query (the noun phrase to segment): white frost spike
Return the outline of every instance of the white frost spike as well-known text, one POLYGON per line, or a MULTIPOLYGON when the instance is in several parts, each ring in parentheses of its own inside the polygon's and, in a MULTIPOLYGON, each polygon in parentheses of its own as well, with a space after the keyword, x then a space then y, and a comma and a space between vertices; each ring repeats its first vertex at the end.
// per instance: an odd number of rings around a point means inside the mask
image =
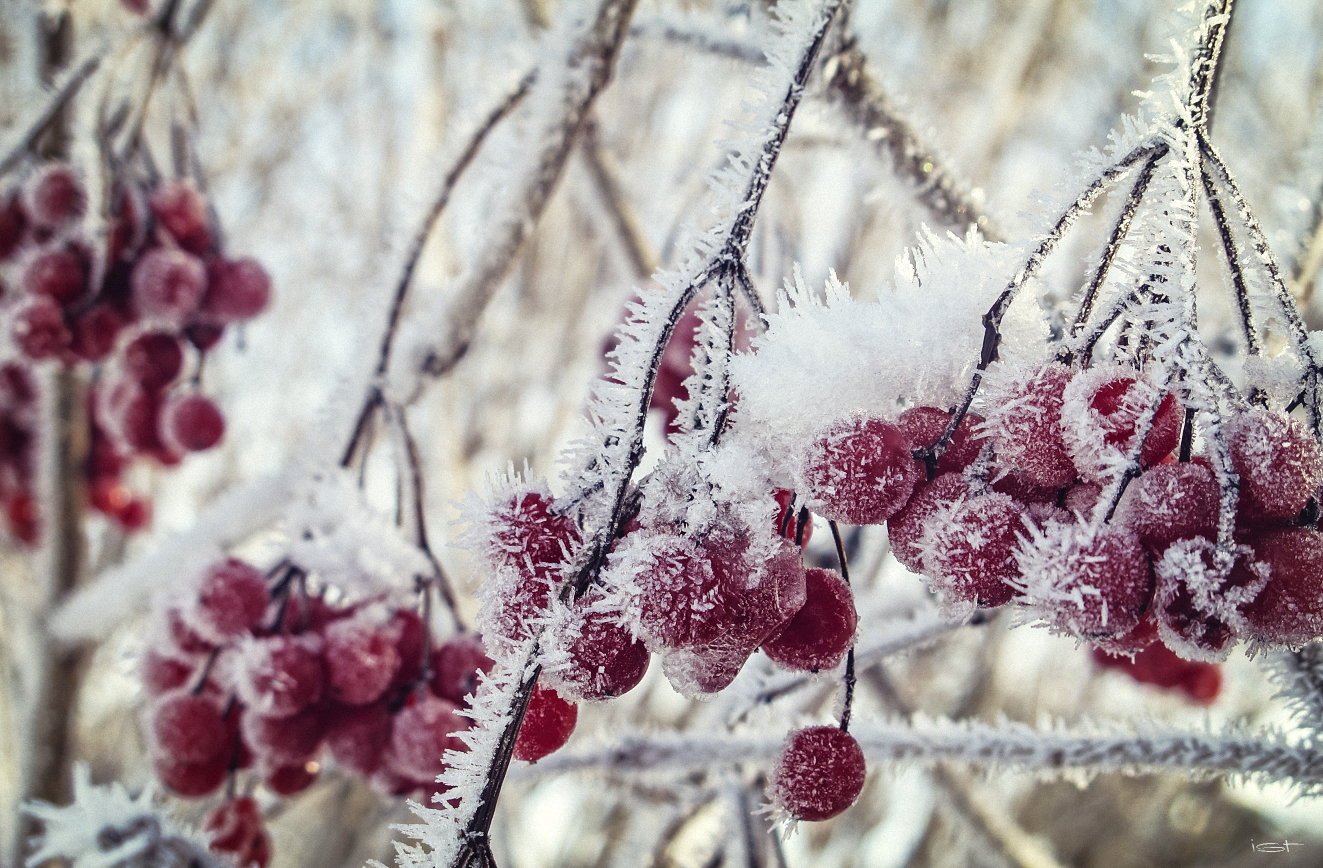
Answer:
POLYGON ((190 859, 217 868, 224 863, 210 855, 204 844, 193 839, 154 807, 152 791, 148 790, 133 798, 119 782, 104 786, 93 786, 87 765, 81 763, 74 767, 72 804, 62 807, 40 802, 27 803, 25 811, 43 823, 44 830, 26 864, 34 867, 53 859, 68 859, 74 868, 108 868, 137 860, 149 865, 159 860, 143 859, 153 848, 168 847, 176 857, 180 849, 187 851, 178 862, 183 865, 190 859))
POLYGON ((1251 603, 1261 592, 1269 577, 1266 565, 1252 562, 1252 551, 1243 545, 1231 550, 1220 548, 1205 539, 1197 538, 1175 542, 1154 565, 1156 579, 1155 606, 1159 631, 1164 644, 1184 658, 1216 663, 1227 658, 1237 639, 1249 626, 1240 608, 1251 603), (1237 555, 1246 557, 1246 568, 1233 572, 1237 555))

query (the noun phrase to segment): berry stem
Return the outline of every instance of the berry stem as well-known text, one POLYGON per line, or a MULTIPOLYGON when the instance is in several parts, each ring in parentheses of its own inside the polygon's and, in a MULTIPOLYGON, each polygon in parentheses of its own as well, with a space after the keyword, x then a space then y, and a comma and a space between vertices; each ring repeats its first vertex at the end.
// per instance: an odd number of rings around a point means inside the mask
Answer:
POLYGON ((95 55, 85 60, 77 69, 67 75, 57 88, 49 101, 29 124, 25 133, 0 160, 0 177, 14 168, 25 155, 33 152, 42 136, 62 115, 63 110, 86 82, 99 67, 102 59, 102 55, 95 55))
MULTIPOLYGON (((840 729, 844 732, 848 732, 856 681, 854 649, 853 644, 847 653, 844 677, 844 692, 843 703, 840 721, 840 729)), ((847 586, 850 584, 848 561, 843 540, 836 522, 830 519, 829 524, 833 536, 842 577, 847 586)))

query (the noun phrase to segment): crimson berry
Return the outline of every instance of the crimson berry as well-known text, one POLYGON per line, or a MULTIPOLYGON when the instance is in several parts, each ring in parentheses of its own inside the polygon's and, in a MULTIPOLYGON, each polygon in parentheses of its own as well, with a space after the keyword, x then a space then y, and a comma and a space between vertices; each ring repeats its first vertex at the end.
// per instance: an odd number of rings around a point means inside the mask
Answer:
POLYGON ((777 632, 762 645, 763 651, 776 663, 790 670, 815 671, 835 667, 853 645, 858 620, 851 589, 838 574, 829 570, 815 568, 806 571, 806 599, 802 608, 777 632))
POLYGON ((1323 480, 1323 451, 1301 422, 1285 414, 1261 408, 1255 408, 1235 415, 1224 425, 1233 468, 1240 478, 1239 514, 1246 520, 1257 523, 1290 521, 1295 519, 1323 480))
POLYGON ((35 498, 28 492, 17 492, 7 497, 5 505, 6 516, 10 532, 20 542, 31 545, 36 543, 40 535, 40 515, 35 498))
POLYGON ((573 635, 565 642, 569 657, 568 664, 551 675, 550 679, 561 693, 575 700, 603 700, 622 695, 635 687, 646 673, 650 660, 650 655, 644 644, 633 637, 629 629, 621 624, 617 615, 583 605, 581 600, 579 616, 567 628, 573 635))
POLYGON ((199 310, 208 319, 220 324, 224 324, 248 319, 262 312, 268 304, 270 293, 270 279, 260 264, 252 258, 229 260, 217 258, 207 266, 207 290, 199 310))
POLYGON ((218 343, 223 333, 223 326, 209 323, 192 322, 185 326, 183 332, 188 341, 201 352, 206 352, 218 343))
POLYGON ((24 213, 34 226, 52 232, 82 217, 86 207, 86 196, 81 183, 71 167, 61 164, 47 164, 29 179, 23 190, 24 213))
POLYGON ((303 764, 314 757, 329 732, 332 716, 328 707, 322 704, 309 706, 296 714, 284 717, 270 717, 248 711, 242 717, 242 732, 245 740, 267 766, 303 764))
POLYGON ((806 599, 805 570, 797 547, 780 537, 772 537, 771 551, 751 551, 753 542, 745 533, 728 531, 711 533, 704 542, 703 551, 711 561, 722 599, 722 618, 720 642, 724 647, 741 649, 748 656, 801 609, 806 599))
POLYGON ((641 530, 623 538, 612 556, 611 574, 622 577, 624 585, 631 589, 631 602, 637 612, 638 625, 645 642, 656 649, 706 644, 717 637, 725 615, 712 563, 690 538, 658 531, 641 530))
POLYGON ((1184 660, 1161 643, 1155 643, 1138 652, 1133 658, 1116 656, 1095 648, 1093 654, 1094 661, 1105 668, 1118 669, 1130 675, 1136 681, 1166 688, 1178 688, 1193 700, 1204 705, 1211 704, 1220 692, 1221 676, 1218 666, 1210 663, 1184 660))
POLYGON ((203 824, 203 832, 209 836, 208 845, 213 852, 227 854, 232 857, 239 868, 266 868, 271 856, 271 843, 263 823, 260 809, 253 797, 241 796, 229 800, 216 808, 203 824))
POLYGON ((828 819, 841 813, 853 804, 861 793, 865 779, 866 768, 862 750, 854 737, 834 726, 813 726, 790 734, 776 763, 769 786, 769 795, 774 805, 800 820, 817 821, 828 819))
POLYGON ((30 367, 23 362, 12 361, 0 366, 0 405, 12 408, 18 408, 32 404, 37 396, 37 387, 30 367))
MULTIPOLYGON (((1098 480, 1115 473, 1119 463, 1133 452, 1139 421, 1158 398, 1158 390, 1144 379, 1129 364, 1095 365, 1076 374, 1064 390, 1062 418, 1064 440, 1077 468, 1087 477, 1098 480)), ((1156 464, 1174 449, 1179 439, 1184 411, 1171 393, 1162 396, 1143 443, 1140 460, 1146 466, 1156 464)))
POLYGON ((160 391, 175 381, 183 367, 183 350, 179 341, 172 333, 163 331, 150 331, 139 336, 128 344, 124 351, 123 360, 125 371, 131 379, 148 391, 160 391))
POLYGON ((422 619, 417 613, 404 609, 395 611, 392 616, 390 629, 398 632, 397 649, 400 662, 400 666, 392 686, 412 685, 422 676, 425 662, 424 656, 428 641, 428 630, 422 619))
POLYGON ((856 417, 840 421, 818 435, 810 445, 801 472, 804 484, 798 487, 807 493, 809 508, 828 518, 853 524, 881 524, 905 505, 918 483, 926 477, 923 465, 912 458, 909 440, 896 425, 881 419, 856 417))
POLYGON ((115 396, 119 434, 132 452, 145 455, 160 455, 166 451, 165 445, 160 438, 159 427, 161 400, 159 395, 139 389, 131 384, 124 384, 127 388, 115 396))
POLYGON ((1266 642, 1283 645, 1298 646, 1323 636, 1323 534, 1314 529, 1293 527, 1266 531, 1251 541, 1257 563, 1268 569, 1267 583, 1257 597, 1242 609, 1253 635, 1266 642))
POLYGON ((267 606, 268 600, 264 575, 254 567, 237 559, 231 558, 209 568, 200 586, 198 606, 194 614, 195 623, 223 642, 255 629, 261 621, 267 606))
POLYGON ((567 742, 575 727, 577 720, 577 706, 563 699, 553 690, 535 686, 513 749, 513 758, 529 762, 535 762, 556 751, 567 742))
POLYGON ((312 636, 277 636, 253 640, 243 648, 243 668, 238 674, 236 687, 243 701, 258 714, 273 717, 288 717, 301 711, 321 698, 325 679, 325 666, 321 651, 321 640, 312 636))
POLYGON ((133 267, 130 282, 134 310, 141 316, 163 318, 179 324, 199 306, 206 289, 206 272, 203 263, 196 257, 182 250, 167 248, 157 248, 144 254, 133 267))
POLYGON ((165 402, 161 412, 160 426, 162 442, 169 448, 178 452, 189 452, 204 451, 213 447, 223 438, 225 425, 223 416, 217 406, 205 396, 196 394, 175 395, 165 402))
POLYGON ((176 689, 186 686, 194 672, 194 666, 189 662, 165 655, 153 649, 148 649, 143 658, 142 678, 145 689, 149 696, 157 697, 176 689))
POLYGON ((13 320, 12 332, 15 342, 28 358, 38 360, 59 356, 72 344, 73 336, 66 326, 60 306, 48 296, 39 295, 29 298, 17 311, 13 320))
POLYGON ((219 757, 228 755, 233 731, 225 721, 221 708, 209 697, 181 691, 164 697, 152 712, 151 732, 154 748, 177 762, 195 764, 207 763, 219 757))
POLYGON ((888 521, 887 528, 892 552, 899 562, 912 572, 921 573, 924 569, 922 558, 922 538, 930 518, 941 508, 958 502, 970 496, 969 484, 960 473, 945 473, 919 488, 909 502, 888 521))
POLYGON ((150 504, 141 498, 132 498, 121 507, 109 514, 127 532, 137 531, 147 526, 151 520, 152 513, 150 504))
MULTIPOLYGON (((798 531, 799 509, 791 510, 792 505, 796 505, 794 492, 787 489, 778 489, 773 495, 779 507, 775 527, 777 533, 794 542, 798 531)), ((804 522, 802 537, 799 541, 800 547, 807 547, 811 539, 813 529, 812 520, 804 522)))
MULTIPOLYGON (((977 428, 984 422, 983 418, 977 414, 966 413, 936 464, 937 474, 961 471, 977 460, 987 439, 977 428)), ((952 413, 936 407, 920 406, 905 410, 897 420, 897 424, 913 450, 926 449, 933 446, 941 437, 952 418, 952 413)))
POLYGON ((182 612, 177 609, 170 609, 166 614, 166 629, 171 640, 177 649, 187 654, 206 654, 211 652, 216 646, 206 638, 198 634, 186 620, 182 612))
POLYGON ((452 734, 468 728, 469 722, 457 713, 459 709, 456 704, 423 691, 416 702, 403 708, 396 716, 384 759, 386 767, 395 774, 418 782, 427 782, 439 775, 445 768, 443 756, 448 749, 460 751, 465 749, 464 743, 452 734))
POLYGON ((394 679, 401 665, 398 646, 398 634, 385 626, 369 623, 359 618, 349 618, 332 623, 325 630, 325 654, 329 679, 328 692, 331 697, 348 705, 364 705, 380 698, 394 679))
POLYGON ((1118 506, 1115 520, 1130 526, 1152 550, 1161 551, 1178 540, 1198 537, 1215 538, 1221 491, 1211 471, 1202 464, 1190 462, 1176 462, 1153 466, 1129 484, 1118 506))
POLYGON ((1121 635, 1129 632, 1138 624, 1151 596, 1151 566, 1140 540, 1132 530, 1122 526, 1048 522, 1041 533, 1023 543, 1018 556, 1028 596, 1041 605, 1059 628, 1078 636, 1095 639, 1121 635))
POLYGON ((156 753, 152 758, 153 770, 157 778, 165 787, 178 796, 186 798, 199 798, 210 794, 218 790, 227 778, 229 771, 229 759, 222 755, 204 763, 188 763, 180 762, 164 754, 156 753))
POLYGON ((211 233, 210 222, 205 202, 200 193, 189 182, 177 180, 165 181, 150 195, 150 208, 156 219, 183 249, 194 254, 201 254, 211 247, 211 233))
POLYGON ((1038 369, 1024 381, 1010 385, 1002 395, 990 395, 988 399, 996 404, 988 410, 988 424, 999 464, 1018 473, 1026 484, 1043 488, 1059 488, 1071 482, 1077 474, 1062 436, 1061 422, 1064 390, 1073 373, 1069 367, 1058 363, 1050 363, 1038 369))
POLYGON ((70 325, 72 336, 71 350, 81 359, 92 362, 102 361, 114 350, 118 334, 125 325, 124 318, 110 304, 96 303, 72 318, 70 325))
POLYGON ((0 202, 0 262, 7 260, 22 247, 28 223, 27 217, 17 195, 12 194, 0 202))
POLYGON ((334 715, 325 741, 332 755, 338 763, 362 775, 370 775, 381 768, 387 746, 390 742, 395 721, 384 700, 363 706, 338 708, 334 715))
POLYGON ((87 292, 89 267, 86 257, 75 249, 65 246, 48 248, 36 254, 28 261, 20 283, 24 291, 32 295, 48 297, 61 307, 67 308, 81 299, 87 292))
POLYGON ((310 763, 279 766, 267 774, 264 780, 268 788, 277 794, 283 796, 293 795, 306 789, 316 781, 318 774, 315 770, 316 766, 310 763))
POLYGON ((466 699, 476 691, 478 684, 478 672, 491 672, 494 662, 487 654, 485 647, 478 636, 471 634, 463 634, 454 637, 439 646, 433 653, 430 687, 436 695, 462 706, 466 704, 466 699))
POLYGON ((1029 521, 1025 507, 1007 495, 989 492, 941 508, 932 515, 921 542, 926 570, 934 585, 959 600, 975 602, 984 607, 995 607, 1008 603, 1015 594, 1012 584, 1020 575, 1016 552, 1020 539, 1028 533, 1029 521))

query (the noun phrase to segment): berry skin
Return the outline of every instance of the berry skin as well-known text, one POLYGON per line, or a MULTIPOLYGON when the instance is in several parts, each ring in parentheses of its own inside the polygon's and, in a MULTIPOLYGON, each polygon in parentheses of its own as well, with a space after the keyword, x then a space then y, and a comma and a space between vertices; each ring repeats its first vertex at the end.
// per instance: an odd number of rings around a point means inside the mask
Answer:
POLYGON ((152 713, 151 730, 154 749, 177 763, 194 764, 205 764, 227 755, 231 744, 232 730, 225 720, 221 710, 209 697, 183 692, 177 692, 162 699, 152 713))
POLYGON ((1021 574, 1015 555, 1019 540, 1027 533, 1030 522, 1025 507, 1006 494, 988 493, 947 505, 931 514, 920 542, 926 574, 932 579, 932 584, 957 599, 976 603, 983 607, 996 607, 1009 602, 1016 593, 1011 584, 1021 574))
POLYGON ((341 707, 334 713, 326 741, 332 755, 339 764, 365 776, 373 774, 381 768, 386 748, 391 742, 394 718, 384 701, 356 707, 341 707))
POLYGON ((29 260, 21 278, 21 286, 28 294, 48 297, 61 307, 67 308, 79 301, 87 292, 89 267, 86 257, 75 249, 65 246, 48 248, 38 253, 29 260))
POLYGON ((325 679, 325 669, 320 639, 308 636, 271 636, 248 643, 243 650, 244 666, 238 676, 236 687, 242 700, 258 714, 278 718, 297 714, 321 698, 325 679))
POLYGON ((1118 506, 1115 520, 1131 527, 1151 550, 1161 551, 1176 541, 1198 537, 1214 539, 1220 499, 1219 487, 1210 470, 1202 464, 1190 462, 1159 464, 1150 468, 1128 486, 1118 506))
MULTIPOLYGON (((973 413, 965 414, 936 465, 937 474, 961 471, 977 459, 987 438, 976 430, 984 421, 982 417, 973 413)), ((919 406, 904 411, 897 420, 897 424, 913 450, 925 449, 934 445, 940 438, 951 420, 952 414, 937 407, 919 406)))
POLYGON ((230 855, 240 868, 266 868, 271 856, 271 843, 262 821, 261 811, 255 800, 248 796, 239 796, 219 805, 208 817, 203 826, 203 832, 209 835, 209 848, 214 852, 230 855))
MULTIPOLYGON (((1074 375, 1063 394, 1062 425, 1064 441, 1075 465, 1085 477, 1096 481, 1108 478, 1134 450, 1138 423, 1159 396, 1158 390, 1128 364, 1095 365, 1074 375)), ((1170 453, 1178 443, 1183 419, 1183 409, 1171 393, 1162 396, 1141 450, 1140 463, 1146 466, 1154 465, 1170 453)))
POLYGON ((762 645, 763 651, 775 662, 788 669, 800 671, 816 671, 836 667, 853 645, 858 620, 851 589, 838 574, 829 570, 813 568, 806 571, 806 600, 802 608, 777 632, 762 645))
POLYGON ((270 279, 260 264, 252 258, 226 260, 218 258, 212 261, 207 268, 207 290, 201 304, 200 311, 207 320, 220 324, 225 324, 248 319, 262 312, 267 306, 270 295, 270 279))
POLYGON ((388 628, 371 624, 355 618, 335 622, 325 629, 325 655, 329 680, 328 693, 333 699, 348 705, 365 705, 381 697, 398 673, 401 663, 397 646, 398 636, 388 628))
POLYGON ((478 684, 478 672, 491 672, 495 662, 488 656, 480 638, 472 634, 464 634, 454 637, 439 646, 433 654, 430 687, 437 696, 462 706, 466 704, 466 698, 474 693, 478 684))
POLYGON ((185 336, 193 346, 201 352, 205 352, 215 346, 223 335, 223 326, 210 323, 192 322, 185 326, 183 331, 185 336))
POLYGON ((899 427, 883 420, 874 418, 851 418, 837 423, 819 435, 810 446, 801 472, 804 483, 799 488, 807 493, 809 508, 827 518, 859 525, 883 523, 905 505, 918 483, 925 478, 925 467, 912 457, 910 443, 899 427))
POLYGON ((28 359, 39 360, 59 356, 72 344, 73 336, 65 324, 63 315, 57 303, 48 296, 40 295, 29 298, 16 312, 12 328, 13 338, 28 359))
POLYGON ((224 782, 229 772, 229 763, 224 755, 205 763, 196 764, 179 762, 166 755, 158 753, 152 757, 153 770, 158 780, 168 789, 176 795, 186 798, 199 798, 210 794, 219 789, 224 782))
POLYGON ((29 179, 23 191, 24 211, 29 221, 37 228, 49 231, 56 231, 66 224, 80 219, 86 210, 86 196, 81 183, 74 172, 69 166, 61 164, 48 164, 29 179))
POLYGON ((1225 426, 1233 468, 1240 478, 1239 516, 1244 521, 1258 524, 1294 521, 1323 479, 1323 452, 1302 423, 1282 413, 1255 407, 1231 418, 1225 426))
POLYGON ((400 667, 393 682, 392 687, 412 686, 422 676, 424 665, 424 650, 427 644, 427 628, 418 614, 408 610, 396 610, 392 616, 390 629, 398 633, 397 650, 400 660, 400 667))
POLYGON ((210 568, 204 578, 199 591, 199 602, 193 621, 205 631, 223 641, 235 638, 254 629, 261 622, 268 600, 264 575, 253 566, 232 558, 210 568))
POLYGON ((188 182, 175 180, 162 183, 150 196, 150 208, 156 219, 184 250, 194 254, 202 254, 211 247, 211 230, 205 202, 199 192, 188 182))
POLYGON ((862 750, 854 737, 834 726, 814 726, 791 733, 774 768, 768 794, 774 805, 800 820, 820 821, 839 815, 858 799, 864 785, 866 769, 862 750))
POLYGON ((293 765, 281 766, 268 773, 264 780, 268 788, 277 794, 283 796, 293 795, 306 789, 314 783, 318 776, 317 772, 310 770, 310 766, 315 769, 317 765, 306 763, 301 765, 293 765))
POLYGON ((556 751, 567 742, 575 727, 577 720, 577 706, 564 700, 553 690, 536 685, 513 748, 513 758, 529 762, 535 762, 556 751))
POLYGON ((162 442, 170 449, 177 452, 191 452, 204 451, 217 445, 224 436, 225 427, 223 415, 212 401, 200 394, 174 395, 164 403, 161 413, 160 425, 162 442))
POLYGON ((310 706, 298 713, 287 717, 266 717, 249 711, 242 716, 242 731, 244 739, 266 766, 296 765, 305 763, 314 757, 326 737, 331 724, 332 715, 328 706, 319 704, 310 706))
POLYGON ((1048 521, 1042 531, 1023 541, 1017 555, 1027 596, 1042 609, 1058 628, 1077 636, 1095 641, 1128 633, 1137 626, 1152 594, 1152 572, 1149 560, 1137 535, 1128 528, 1114 524, 1095 526, 1086 524, 1048 521))
POLYGON ((1267 583, 1257 597, 1242 609, 1252 634, 1263 641, 1279 645, 1298 646, 1323 636, 1323 534, 1311 528, 1287 528, 1268 531, 1250 541, 1257 563, 1268 568, 1267 583))
POLYGON ((149 696, 158 697, 166 693, 186 686, 194 672, 193 664, 161 654, 150 648, 145 654, 143 660, 142 678, 144 687, 149 696))
POLYGON ((125 371, 132 380, 148 391, 160 391, 175 381, 183 367, 183 349, 178 339, 171 333, 163 331, 151 331, 138 336, 124 350, 123 360, 125 371))
POLYGON ((1118 669, 1130 675, 1134 680, 1164 688, 1175 688, 1181 690, 1193 701, 1203 705, 1210 705, 1219 694, 1222 680, 1219 667, 1212 663, 1184 660, 1160 643, 1154 643, 1137 653, 1133 659, 1121 656, 1115 656, 1097 648, 1093 650, 1093 660, 1102 667, 1118 669))
POLYGON ((940 508, 953 504, 970 496, 969 484, 960 473, 947 473, 920 487, 906 505, 888 521, 887 528, 892 552, 899 562, 912 572, 923 573, 922 550, 921 544, 928 521, 940 508))
POLYGON ((574 700, 606 700, 622 695, 635 687, 643 678, 650 662, 650 655, 644 644, 633 637, 629 629, 620 623, 617 615, 587 608, 577 620, 578 633, 566 643, 570 659, 567 667, 556 671, 549 679, 560 692, 574 700))
POLYGON ((1068 484, 1074 479, 1076 472, 1062 436, 1061 417, 1064 389, 1074 373, 1066 365, 1050 363, 1037 370, 1028 380, 1012 387, 998 404, 995 412, 988 412, 988 424, 998 460, 1006 468, 1016 471, 1025 484, 1042 488, 1059 488, 1068 484))
POLYGON ((613 556, 613 569, 627 576, 638 591, 632 596, 637 608, 639 628, 645 641, 656 649, 704 645, 717 637, 725 614, 711 561, 701 553, 698 546, 689 538, 663 532, 640 530, 623 538, 613 556))
POLYGON ((72 318, 70 325, 72 336, 71 350, 81 359, 91 362, 103 361, 114 350, 117 338, 125 323, 124 319, 112 306, 102 303, 96 303, 72 318))
POLYGON ((157 248, 144 254, 133 268, 130 281, 134 310, 141 316, 162 318, 176 323, 181 322, 198 307, 206 290, 206 270, 200 259, 184 251, 166 248, 157 248))
POLYGON ((468 728, 469 722, 458 714, 458 705, 423 691, 417 701, 401 710, 395 717, 394 725, 384 759, 386 768, 398 776, 420 783, 430 782, 445 769, 443 756, 448 749, 460 751, 465 749, 464 743, 452 734, 468 728))

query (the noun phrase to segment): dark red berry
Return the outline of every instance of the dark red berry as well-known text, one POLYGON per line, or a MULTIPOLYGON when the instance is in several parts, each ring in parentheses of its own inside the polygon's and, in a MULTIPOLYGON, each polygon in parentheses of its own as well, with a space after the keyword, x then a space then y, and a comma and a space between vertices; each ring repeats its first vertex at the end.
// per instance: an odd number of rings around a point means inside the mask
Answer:
POLYGON ((338 763, 362 775, 370 775, 381 768, 386 748, 391 741, 394 719, 385 702, 381 701, 364 706, 339 708, 335 711, 326 740, 328 748, 338 763))
POLYGON ((21 287, 29 294, 48 297, 61 307, 66 308, 81 300, 87 293, 89 265, 85 256, 75 248, 67 246, 47 247, 28 260, 21 279, 21 287))
POLYGON ((801 473, 809 508, 827 518, 857 524, 881 524, 903 507, 919 482, 925 478, 924 466, 912 458, 910 444, 904 433, 892 423, 876 418, 851 418, 837 423, 818 435, 810 445, 801 473))
POLYGON ((386 767, 395 774, 420 783, 431 781, 445 769, 443 756, 448 749, 465 750, 463 742, 452 735, 469 727, 468 721, 457 714, 459 706, 424 691, 415 703, 407 706, 396 715, 394 725, 384 759, 386 767))
POLYGON ((319 704, 308 706, 298 713, 284 717, 268 717, 247 710, 242 719, 242 731, 245 740, 262 761, 269 766, 303 764, 314 757, 327 735, 332 721, 332 714, 328 705, 319 704))
POLYGON ((0 262, 6 261, 20 250, 25 237, 28 221, 18 196, 12 194, 0 200, 0 262))
POLYGON ((229 759, 223 755, 204 763, 183 763, 164 754, 158 753, 152 756, 153 770, 158 780, 169 790, 178 796, 186 798, 198 798, 211 794, 220 788, 227 778, 229 770, 229 759))
POLYGON ((349 618, 332 623, 325 630, 325 654, 329 679, 328 693, 331 698, 348 705, 365 705, 381 697, 397 675, 401 664, 398 646, 398 632, 388 627, 358 618, 349 618))
POLYGON ((174 382, 183 368, 183 350, 178 339, 171 332, 151 331, 138 336, 125 348, 123 359, 125 371, 131 379, 148 391, 159 391, 174 382))
POLYGON ((322 695, 325 678, 325 666, 321 651, 321 640, 311 636, 273 636, 256 640, 244 649, 243 666, 236 679, 238 692, 244 701, 256 714, 278 718, 294 715, 316 702, 322 695))
POLYGON ((866 768, 862 750, 854 737, 834 726, 814 726, 791 733, 774 768, 768 794, 774 805, 800 820, 819 821, 836 816, 851 806, 861 793, 865 779, 866 768))
POLYGON ((199 306, 206 289, 206 272, 203 263, 196 257, 184 251, 170 248, 158 248, 145 253, 133 268, 131 279, 133 309, 141 316, 165 319, 180 324, 199 306))
POLYGON ((1144 543, 1155 551, 1161 551, 1178 540, 1198 537, 1215 538, 1221 491, 1215 478, 1206 466, 1191 462, 1174 462, 1151 467, 1129 485, 1118 506, 1115 520, 1133 528, 1144 543))
POLYGON ((919 573, 924 572, 922 543, 924 531, 930 519, 940 508, 954 505, 970 496, 970 485, 960 473, 948 473, 940 476, 919 488, 909 502, 888 521, 887 528, 892 552, 900 563, 912 572, 919 573))
POLYGON ((152 712, 151 734, 154 749, 179 763, 199 764, 211 762, 218 757, 228 756, 233 732, 224 719, 222 710, 210 697, 180 691, 163 698, 152 712))
POLYGON ((11 534, 19 541, 28 545, 35 544, 40 536, 40 515, 35 498, 28 492, 17 492, 8 496, 5 503, 6 517, 11 534))
POLYGON ((202 254, 211 247, 210 221, 205 202, 199 192, 189 182, 173 180, 161 184, 150 196, 151 211, 161 225, 183 249, 194 254, 202 254))
POLYGON ((150 697, 157 697, 187 685, 194 673, 194 666, 189 662, 165 655, 153 649, 147 649, 143 659, 142 677, 144 688, 150 697))
POLYGON ((996 402, 986 415, 998 462, 1004 467, 1017 473, 1027 484, 1043 488, 1060 488, 1075 479, 1076 471, 1063 440, 1061 424, 1064 389, 1073 375, 1072 369, 1062 364, 1050 363, 1036 370, 1024 381, 1011 384, 999 395, 990 395, 988 399, 996 402))
POLYGON ((1253 523, 1294 521, 1323 479, 1323 451, 1301 422, 1283 413, 1255 408, 1233 416, 1224 426, 1233 466, 1240 479, 1239 517, 1253 523))
POLYGON ((91 306, 71 319, 70 326, 72 337, 71 350, 81 359, 92 362, 103 361, 114 349, 118 335, 125 324, 124 319, 116 309, 106 304, 99 303, 91 306))
POLYGON ((239 868, 266 868, 271 856, 271 842, 263 824, 261 811, 255 800, 248 796, 240 796, 221 804, 209 815, 203 826, 203 832, 209 836, 209 846, 212 851, 230 856, 239 868))
POLYGON ((265 780, 267 787, 277 794, 283 796, 293 795, 306 789, 316 781, 318 775, 315 764, 311 763, 279 766, 266 775, 265 780))
MULTIPOLYGON (((787 489, 779 489, 774 493, 774 497, 779 507, 775 527, 777 533, 792 541, 796 541, 796 537, 799 532, 799 507, 803 505, 795 502, 795 493, 787 489), (791 508, 792 504, 796 507, 792 512, 791 508)), ((804 521, 802 534, 797 543, 802 547, 807 547, 811 539, 813 527, 812 520, 804 521)))
POLYGON ((1021 575, 1016 552, 1031 523, 1025 506, 1007 495, 994 491, 941 506, 927 518, 928 525, 920 541, 924 571, 935 586, 957 600, 976 603, 982 607, 996 607, 1009 602, 1016 593, 1012 583, 1021 575))
POLYGON ((52 163, 42 167, 26 184, 23 191, 24 213, 34 226, 49 231, 56 231, 65 225, 82 217, 86 208, 86 196, 81 183, 72 168, 64 164, 52 163))
POLYGON ((762 648, 769 658, 787 669, 803 671, 814 671, 836 667, 854 644, 857 616, 851 590, 841 577, 833 571, 815 568, 806 571, 806 600, 803 606, 779 631, 763 643, 762 648))
POLYGON ((635 687, 646 673, 651 657, 643 643, 635 639, 628 628, 622 625, 617 614, 581 606, 579 616, 572 621, 568 629, 573 635, 565 642, 570 659, 565 667, 557 670, 550 680, 562 694, 576 700, 604 700, 622 695, 635 687))
POLYGON ((231 558, 209 568, 200 586, 198 606, 194 615, 195 621, 202 629, 222 642, 252 631, 261 621, 268 602, 264 575, 254 567, 237 559, 231 558))
POLYGON ((430 688, 438 696, 461 706, 466 704, 466 698, 474 693, 478 685, 478 672, 490 672, 494 664, 480 638, 472 634, 461 634, 443 643, 433 652, 430 688))
POLYGON ((161 412, 160 427, 161 441, 170 449, 177 452, 189 452, 204 451, 217 445, 223 437, 225 427, 223 415, 217 406, 202 394, 174 395, 165 402, 161 412))
POLYGON ((577 706, 564 700, 553 690, 536 685, 514 745, 513 755, 515 759, 531 762, 535 762, 556 751, 568 741, 577 721, 577 706))
POLYGON ((209 323, 202 323, 194 322, 185 326, 184 334, 191 344, 201 352, 206 352, 218 343, 223 333, 223 326, 209 323))
POLYGON ((1323 636, 1323 534, 1313 528, 1292 528, 1268 530, 1251 541, 1256 563, 1267 569, 1267 582, 1257 597, 1242 610, 1255 637, 1270 643, 1291 646, 1298 646, 1323 636))
MULTIPOLYGON (((966 413, 936 464, 937 474, 962 471, 978 458, 987 438, 977 430, 984 420, 978 414, 966 413)), ((930 448, 939 440, 952 418, 951 413, 936 407, 921 406, 906 410, 901 414, 896 423, 905 436, 912 449, 917 450, 930 448)))
POLYGON ((252 258, 229 260, 217 258, 208 265, 208 288, 201 305, 200 311, 204 317, 219 324, 225 324, 248 319, 262 312, 268 304, 270 293, 270 279, 260 264, 252 258))
POLYGON ((12 334, 19 347, 28 358, 38 360, 60 356, 72 343, 72 334, 66 326, 62 312, 58 304, 48 296, 33 296, 20 306, 15 315, 12 334))

